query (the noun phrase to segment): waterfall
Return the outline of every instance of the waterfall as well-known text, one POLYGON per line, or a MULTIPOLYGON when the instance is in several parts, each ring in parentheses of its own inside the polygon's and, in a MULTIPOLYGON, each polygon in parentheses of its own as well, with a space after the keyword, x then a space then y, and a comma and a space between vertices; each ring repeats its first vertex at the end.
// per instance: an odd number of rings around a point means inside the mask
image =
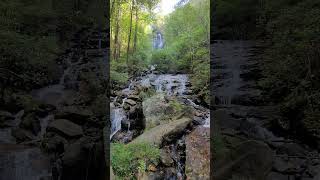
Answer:
POLYGON ((158 31, 156 35, 153 39, 153 48, 156 49, 161 49, 165 46, 164 45, 163 35, 159 32, 158 31))
POLYGON ((210 128, 210 113, 207 118, 205 120, 205 124, 203 126, 207 128, 210 128))
POLYGON ((188 80, 188 79, 187 75, 159 75, 157 79, 154 82, 156 91, 159 92, 163 92, 164 90, 167 94, 168 95, 175 95, 175 94, 179 95, 183 95, 186 90, 186 83, 188 80))
POLYGON ((120 129, 121 131, 121 122, 126 119, 126 114, 122 108, 117 108, 115 109, 111 109, 111 128, 110 139, 112 138, 114 134, 118 132, 120 129))

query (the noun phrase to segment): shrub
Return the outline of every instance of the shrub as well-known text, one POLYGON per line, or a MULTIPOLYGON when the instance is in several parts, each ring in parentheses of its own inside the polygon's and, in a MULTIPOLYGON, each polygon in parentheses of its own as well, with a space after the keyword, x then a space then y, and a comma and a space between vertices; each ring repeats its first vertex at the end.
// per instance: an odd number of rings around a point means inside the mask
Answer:
POLYGON ((135 179, 135 174, 139 172, 143 172, 145 171, 148 164, 151 163, 157 164, 159 160, 160 156, 160 150, 152 145, 146 143, 142 143, 122 144, 114 143, 112 144, 111 145, 111 164, 113 168, 115 174, 119 177, 126 177, 130 179, 135 179))

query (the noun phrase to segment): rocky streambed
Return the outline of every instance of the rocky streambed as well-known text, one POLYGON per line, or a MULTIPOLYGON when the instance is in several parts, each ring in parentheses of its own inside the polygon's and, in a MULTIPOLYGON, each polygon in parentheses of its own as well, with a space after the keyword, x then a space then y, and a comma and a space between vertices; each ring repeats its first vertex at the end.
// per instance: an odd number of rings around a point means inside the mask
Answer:
POLYGON ((106 82, 107 77, 105 72, 106 54, 100 42, 102 38, 100 31, 90 30, 86 29, 78 32, 71 43, 72 47, 59 57, 56 62, 60 69, 56 72, 61 72, 59 81, 50 81, 54 83, 40 88, 36 86, 29 92, 22 91, 12 95, 12 96, 0 110, 0 179, 7 180, 39 180, 100 179, 106 179, 106 164, 104 160, 103 132, 102 130, 106 125, 105 108, 107 99, 104 95, 106 87, 101 86, 106 82), (89 50, 91 54, 87 53, 89 50))
POLYGON ((192 92, 192 86, 188 79, 188 75, 184 74, 159 74, 152 72, 156 69, 153 67, 141 76, 131 81, 127 88, 117 92, 114 96, 110 105, 111 119, 112 123, 110 139, 114 142, 129 143, 148 143, 157 146, 160 150, 160 163, 156 164, 151 164, 140 178, 145 179, 184 179, 191 178, 209 179, 209 161, 210 153, 209 144, 210 114, 209 110, 197 104, 196 96, 192 92))
POLYGON ((283 130, 274 127, 274 122, 280 122, 281 119, 278 106, 267 101, 260 86, 258 85, 258 81, 261 77, 261 62, 258 55, 262 49, 261 43, 249 41, 216 41, 211 48, 214 48, 211 68, 213 83, 212 85, 215 96, 215 102, 213 114, 215 121, 214 129, 215 133, 213 142, 215 147, 213 158, 214 170, 213 175, 215 180, 239 179, 294 180, 317 180, 320 176, 320 156, 317 149, 310 148, 306 144, 289 135, 283 136, 287 133, 278 133, 283 130))

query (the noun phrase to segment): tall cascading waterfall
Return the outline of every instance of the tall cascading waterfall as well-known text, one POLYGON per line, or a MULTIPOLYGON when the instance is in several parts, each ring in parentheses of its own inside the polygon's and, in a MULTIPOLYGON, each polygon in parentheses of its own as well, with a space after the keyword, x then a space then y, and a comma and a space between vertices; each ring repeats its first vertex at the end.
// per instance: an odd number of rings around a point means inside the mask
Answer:
POLYGON ((161 32, 157 32, 153 39, 153 48, 156 49, 162 49, 164 46, 164 40, 163 36, 161 32))

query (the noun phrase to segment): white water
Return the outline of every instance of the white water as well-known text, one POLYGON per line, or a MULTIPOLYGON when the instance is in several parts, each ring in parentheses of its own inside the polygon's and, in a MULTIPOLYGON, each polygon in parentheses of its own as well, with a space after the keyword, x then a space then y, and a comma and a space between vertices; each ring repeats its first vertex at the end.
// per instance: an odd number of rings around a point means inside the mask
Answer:
POLYGON ((162 49, 164 47, 164 43, 163 36, 160 32, 157 32, 157 33, 153 40, 153 48, 156 49, 162 49))
POLYGON ((39 138, 43 138, 44 134, 46 133, 46 129, 49 123, 54 120, 54 115, 51 114, 41 119, 40 120, 41 131, 40 132, 38 135, 39 138))
POLYGON ((121 122, 127 118, 126 115, 125 111, 121 108, 112 108, 110 109, 111 119, 111 128, 110 139, 112 139, 113 135, 119 131, 120 129, 121 131, 121 122))
POLYGON ((149 80, 144 79, 142 85, 147 84, 148 81, 153 85, 155 86, 156 92, 162 93, 163 92, 167 94, 168 95, 183 95, 183 94, 186 90, 186 83, 188 80, 188 79, 187 75, 184 74, 180 75, 176 75, 167 74, 163 75, 157 75, 155 78, 151 79, 152 77, 146 78, 149 80))
POLYGON ((210 114, 208 114, 208 116, 205 120, 205 124, 203 126, 207 128, 210 128, 210 114))

